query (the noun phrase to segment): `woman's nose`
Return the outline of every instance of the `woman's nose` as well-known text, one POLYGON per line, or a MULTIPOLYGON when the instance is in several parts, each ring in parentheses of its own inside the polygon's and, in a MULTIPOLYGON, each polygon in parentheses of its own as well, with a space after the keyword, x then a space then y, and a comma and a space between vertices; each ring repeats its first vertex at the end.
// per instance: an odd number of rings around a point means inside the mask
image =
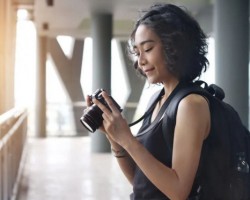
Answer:
POLYGON ((138 56, 138 62, 139 66, 142 66, 146 64, 146 59, 143 54, 140 54, 139 58, 138 56))

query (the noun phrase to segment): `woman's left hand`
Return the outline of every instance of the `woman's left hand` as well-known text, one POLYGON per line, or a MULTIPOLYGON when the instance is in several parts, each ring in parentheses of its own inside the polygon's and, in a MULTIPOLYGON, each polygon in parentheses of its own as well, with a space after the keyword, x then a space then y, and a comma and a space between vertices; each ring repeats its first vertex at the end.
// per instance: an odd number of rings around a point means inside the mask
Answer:
POLYGON ((97 99, 93 99, 93 103, 97 105, 103 112, 102 116, 103 118, 103 126, 107 135, 113 140, 122 146, 123 146, 126 141, 128 141, 129 137, 132 137, 132 134, 126 120, 123 118, 120 112, 111 99, 105 91, 103 91, 101 95, 103 96, 108 105, 108 106, 111 110, 111 111, 104 105, 99 101, 97 99))

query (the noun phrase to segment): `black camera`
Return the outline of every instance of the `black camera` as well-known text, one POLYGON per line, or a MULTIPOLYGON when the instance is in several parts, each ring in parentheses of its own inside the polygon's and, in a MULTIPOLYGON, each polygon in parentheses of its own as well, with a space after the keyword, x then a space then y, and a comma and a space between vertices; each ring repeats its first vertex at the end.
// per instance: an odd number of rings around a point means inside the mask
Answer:
MULTIPOLYGON (((82 117, 81 116, 80 121, 86 129, 93 133, 94 132, 102 125, 103 118, 102 117, 102 110, 96 105, 94 104, 89 107, 85 109, 84 109, 82 117)), ((105 91, 102 89, 97 89, 96 92, 91 95, 91 99, 94 98, 95 98, 108 108, 110 111, 110 109, 107 103, 101 94, 102 91, 105 91)), ((116 101, 110 96, 109 96, 113 102, 114 104, 119 110, 121 112, 122 110, 116 101)))

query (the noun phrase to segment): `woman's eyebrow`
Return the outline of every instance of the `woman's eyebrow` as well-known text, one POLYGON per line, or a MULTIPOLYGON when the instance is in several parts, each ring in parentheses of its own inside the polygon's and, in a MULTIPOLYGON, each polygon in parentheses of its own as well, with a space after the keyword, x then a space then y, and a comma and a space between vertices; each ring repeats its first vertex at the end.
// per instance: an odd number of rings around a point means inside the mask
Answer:
MULTIPOLYGON (((147 43, 154 43, 155 41, 150 39, 148 40, 146 40, 139 43, 140 46, 142 46, 147 43)), ((134 44, 133 47, 133 48, 137 48, 138 45, 134 44)))

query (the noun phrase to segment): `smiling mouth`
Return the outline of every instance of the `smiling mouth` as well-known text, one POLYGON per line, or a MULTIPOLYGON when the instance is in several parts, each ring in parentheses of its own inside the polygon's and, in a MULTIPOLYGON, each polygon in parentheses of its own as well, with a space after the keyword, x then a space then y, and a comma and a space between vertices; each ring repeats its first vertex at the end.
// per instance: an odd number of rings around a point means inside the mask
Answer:
POLYGON ((144 70, 144 73, 148 73, 154 70, 154 68, 152 68, 144 70))

